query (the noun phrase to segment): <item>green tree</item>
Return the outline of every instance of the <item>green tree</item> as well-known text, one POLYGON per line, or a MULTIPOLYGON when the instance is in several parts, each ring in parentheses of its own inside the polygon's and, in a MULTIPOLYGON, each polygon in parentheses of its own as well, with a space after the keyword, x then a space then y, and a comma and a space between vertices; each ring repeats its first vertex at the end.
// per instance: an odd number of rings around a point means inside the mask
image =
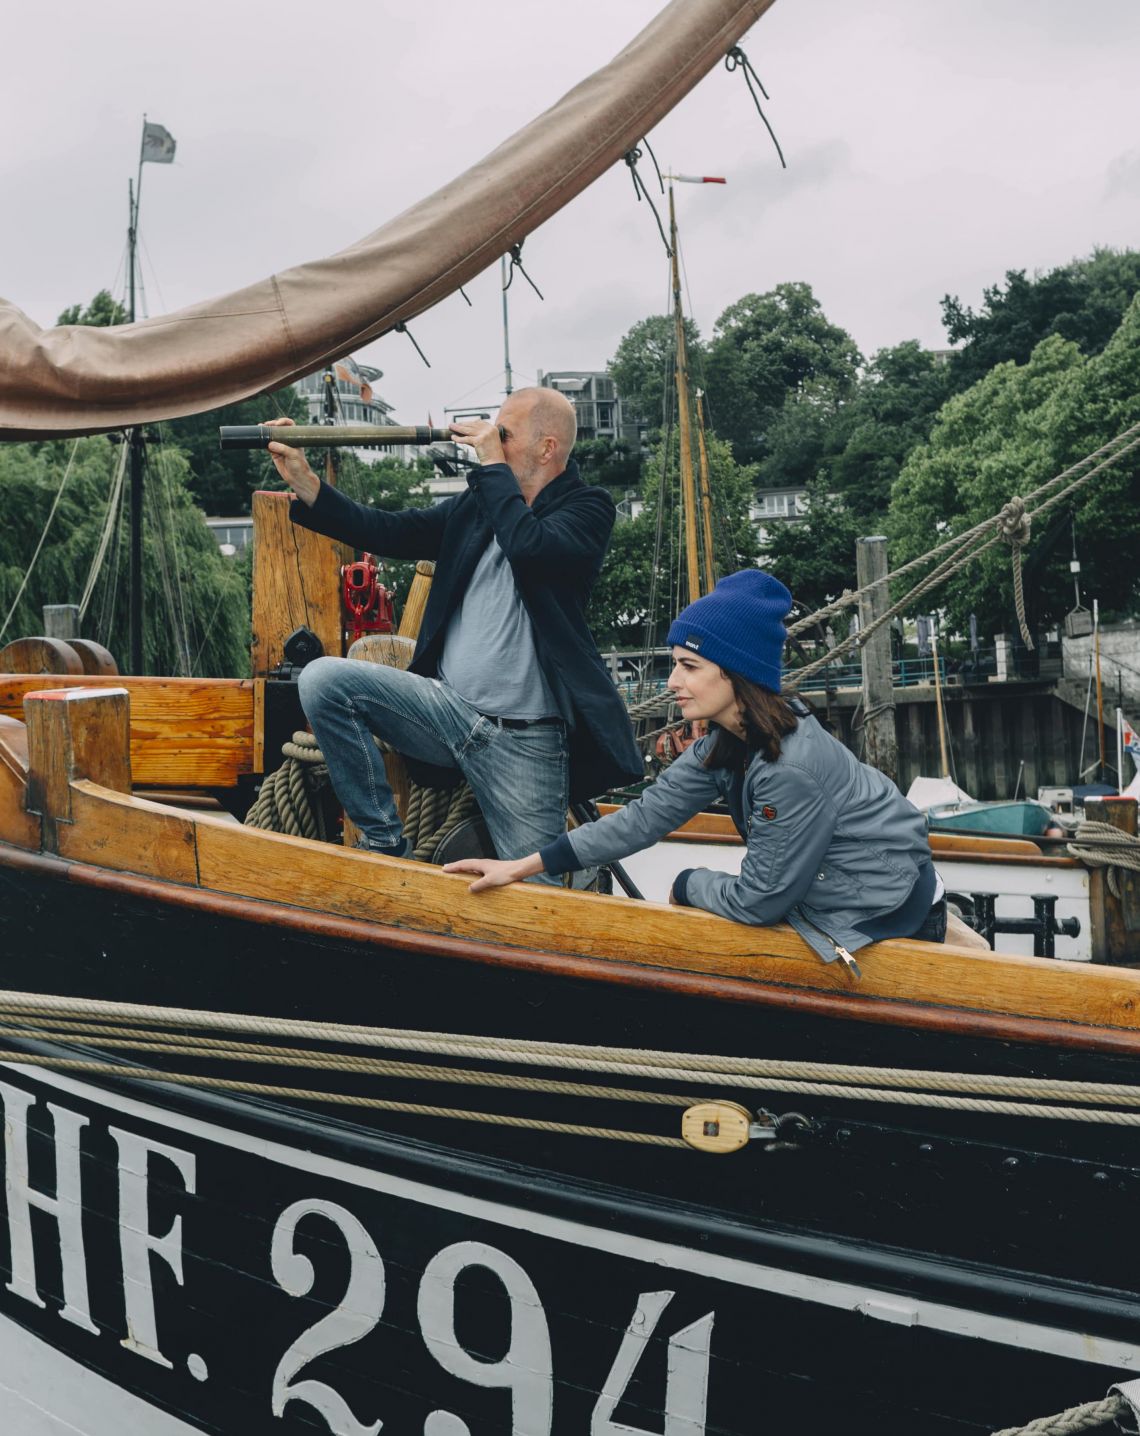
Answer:
POLYGON ((83 325, 103 327, 128 323, 128 316, 125 307, 113 299, 109 291, 105 289, 98 292, 91 302, 84 308, 77 303, 64 310, 57 319, 57 325, 83 325))
POLYGON ((951 342, 964 346, 950 361, 954 388, 964 390, 1000 362, 1026 363, 1035 345, 1053 334, 1074 342, 1086 356, 1100 353, 1110 340, 1140 286, 1140 251, 1100 248, 1090 256, 1031 277, 1023 270, 1007 270, 1004 287, 998 284, 984 290, 982 306, 977 312, 949 294, 942 301, 944 327, 951 342))
POLYGON ((865 532, 856 515, 822 483, 808 485, 808 507, 806 515, 797 521, 778 521, 772 525, 764 549, 764 565, 789 588, 798 607, 807 613, 837 598, 845 589, 855 587, 855 540, 865 532))
MULTIPOLYGON (((667 452, 664 438, 648 460, 641 490, 644 506, 635 520, 618 523, 587 613, 591 628, 603 647, 633 648, 662 643, 666 629, 680 607, 688 603, 676 434, 667 452)), ((755 468, 735 463, 729 445, 712 434, 707 436, 715 561, 720 575, 754 564, 757 553, 755 534, 749 515, 755 482, 755 468)))
POLYGON ((578 464, 581 476, 586 483, 603 485, 612 491, 618 500, 629 490, 638 490, 641 481, 642 457, 637 447, 623 440, 614 440, 607 437, 599 437, 594 439, 580 440, 574 446, 573 455, 578 464))
MULTIPOLYGON (((608 366, 627 416, 644 422, 653 436, 666 427, 671 416, 676 413, 675 390, 675 322, 672 315, 653 315, 636 323, 621 340, 608 366)), ((703 350, 698 329, 690 319, 684 321, 686 350, 691 374, 699 375, 702 370, 703 350)))
POLYGON ((250 514, 252 493, 257 489, 282 487, 271 460, 264 450, 220 450, 218 427, 225 425, 253 425, 272 417, 288 416, 299 422, 308 422, 308 408, 293 387, 288 385, 271 393, 168 422, 162 426, 164 438, 184 451, 189 459, 191 475, 191 493, 207 514, 232 517, 250 514))
MULTIPOLYGON (((9 620, 5 639, 43 632, 42 605, 80 602, 100 544, 118 470, 125 460, 123 446, 98 437, 0 446, 0 577, 0 623, 8 613, 31 567, 25 589, 9 620), (33 568, 32 561, 54 504, 55 516, 33 568)), ((178 450, 149 448, 145 495, 143 562, 144 657, 147 672, 240 676, 248 673, 249 607, 241 570, 222 555, 189 494, 187 463, 178 450)), ((129 653, 128 522, 121 490, 107 548, 82 626, 83 633, 107 646, 125 670, 129 653)))
POLYGON ((829 457, 825 476, 832 492, 841 497, 847 509, 863 523, 880 524, 889 508, 891 489, 910 451, 928 438, 934 417, 951 392, 948 366, 912 340, 878 351, 862 373, 852 400, 837 410, 828 434, 835 452, 829 457))
POLYGON ((704 366, 712 424, 730 442, 738 462, 762 460, 770 451, 772 428, 787 398, 815 386, 815 392, 829 391, 833 403, 840 403, 854 391, 861 356, 851 336, 828 320, 807 283, 784 283, 764 294, 748 294, 724 311, 716 323, 704 366))
MULTIPOLYGON (((942 408, 927 443, 913 450, 893 489, 890 520, 893 566, 928 552, 937 538, 965 530, 993 514, 1013 495, 1024 495, 1140 420, 1140 301, 1135 301, 1102 353, 1086 359, 1076 343, 1054 335, 1037 344, 1025 364, 1003 363, 942 408)), ((1119 560, 1140 541, 1140 466, 1133 455, 1093 481, 1072 499, 1083 567, 1082 586, 1109 611, 1131 612, 1139 595, 1135 566, 1119 560)), ((985 632, 1015 630, 1009 548, 999 544, 948 582, 936 598, 960 631, 973 611, 985 632)), ((1031 620, 1039 625, 1057 620, 1072 603, 1065 542, 1056 542, 1060 530, 1046 519, 1035 538, 1039 546, 1053 529, 1054 551, 1044 556, 1031 546, 1026 559, 1036 567, 1036 577, 1026 596, 1031 620)))

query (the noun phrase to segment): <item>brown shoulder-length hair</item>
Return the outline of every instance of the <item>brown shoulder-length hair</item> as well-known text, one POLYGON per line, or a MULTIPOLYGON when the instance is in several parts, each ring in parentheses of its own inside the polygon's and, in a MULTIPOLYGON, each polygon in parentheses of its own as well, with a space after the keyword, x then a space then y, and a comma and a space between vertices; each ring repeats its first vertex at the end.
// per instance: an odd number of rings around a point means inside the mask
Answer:
POLYGON ((757 751, 769 762, 775 762, 781 754, 781 740, 796 729, 799 719, 789 702, 779 694, 726 669, 722 670, 731 683, 738 702, 745 735, 743 743, 726 729, 715 727, 713 744, 704 764, 709 769, 732 768, 744 769, 757 751))

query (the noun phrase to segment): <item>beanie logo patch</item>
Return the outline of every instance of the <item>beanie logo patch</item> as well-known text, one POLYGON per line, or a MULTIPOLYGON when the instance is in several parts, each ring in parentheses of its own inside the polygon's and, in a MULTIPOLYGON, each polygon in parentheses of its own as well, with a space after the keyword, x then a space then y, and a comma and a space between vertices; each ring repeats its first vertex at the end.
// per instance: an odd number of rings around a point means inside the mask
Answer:
POLYGON ((685 638, 683 646, 695 652, 699 652, 703 641, 699 635, 690 634, 685 638))
POLYGON ((777 816, 777 809, 771 805, 765 804, 761 809, 762 817, 766 820, 774 820, 777 816))

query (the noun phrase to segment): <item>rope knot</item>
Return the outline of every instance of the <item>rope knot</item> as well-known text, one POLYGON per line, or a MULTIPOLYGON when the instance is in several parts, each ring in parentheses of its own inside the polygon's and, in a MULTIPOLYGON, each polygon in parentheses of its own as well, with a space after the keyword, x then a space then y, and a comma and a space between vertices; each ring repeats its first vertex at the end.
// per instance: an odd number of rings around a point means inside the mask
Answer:
POLYGON ((1024 500, 1015 495, 1002 508, 996 520, 998 532, 1002 539, 1014 547, 1020 547, 1029 544, 1031 529, 1031 517, 1026 512, 1024 500))

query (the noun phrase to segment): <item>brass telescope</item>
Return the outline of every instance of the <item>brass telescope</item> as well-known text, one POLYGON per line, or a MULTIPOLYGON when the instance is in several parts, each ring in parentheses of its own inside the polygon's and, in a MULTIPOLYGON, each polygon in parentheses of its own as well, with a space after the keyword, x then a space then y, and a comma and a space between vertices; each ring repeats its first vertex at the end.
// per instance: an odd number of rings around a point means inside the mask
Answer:
POLYGON ((411 444, 418 445, 456 441, 450 429, 424 426, 387 426, 356 424, 338 425, 251 425, 219 426, 220 448, 226 450, 266 448, 273 440, 293 448, 411 444))

